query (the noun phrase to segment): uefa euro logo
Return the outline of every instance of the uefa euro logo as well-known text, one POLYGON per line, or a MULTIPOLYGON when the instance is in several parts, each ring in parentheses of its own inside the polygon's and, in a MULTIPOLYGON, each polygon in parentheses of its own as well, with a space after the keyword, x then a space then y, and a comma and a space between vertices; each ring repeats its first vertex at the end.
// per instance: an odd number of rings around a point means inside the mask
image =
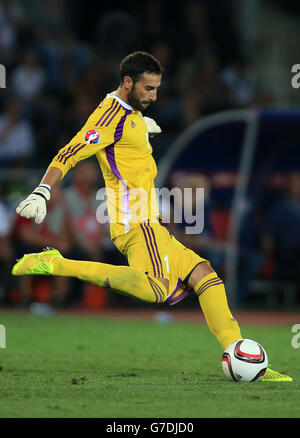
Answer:
POLYGON ((0 88, 6 88, 6 70, 4 65, 0 64, 0 88))
POLYGON ((89 144, 94 144, 99 142, 101 138, 99 131, 95 129, 89 129, 85 134, 84 139, 85 137, 85 142, 89 144))

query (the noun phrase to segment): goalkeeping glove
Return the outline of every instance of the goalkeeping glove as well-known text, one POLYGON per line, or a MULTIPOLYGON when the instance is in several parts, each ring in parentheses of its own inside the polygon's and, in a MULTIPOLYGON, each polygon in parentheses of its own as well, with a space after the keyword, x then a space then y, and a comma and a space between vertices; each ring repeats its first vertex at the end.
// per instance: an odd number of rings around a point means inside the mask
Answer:
POLYGON ((46 201, 49 201, 51 197, 50 189, 43 185, 39 185, 25 200, 20 203, 16 209, 17 214, 23 217, 28 218, 34 218, 36 223, 38 224, 42 223, 45 217, 47 212, 46 201))
POLYGON ((150 137, 154 137, 153 136, 162 132, 161 128, 160 128, 154 120, 148 117, 144 117, 145 122, 147 126, 148 132, 150 137))

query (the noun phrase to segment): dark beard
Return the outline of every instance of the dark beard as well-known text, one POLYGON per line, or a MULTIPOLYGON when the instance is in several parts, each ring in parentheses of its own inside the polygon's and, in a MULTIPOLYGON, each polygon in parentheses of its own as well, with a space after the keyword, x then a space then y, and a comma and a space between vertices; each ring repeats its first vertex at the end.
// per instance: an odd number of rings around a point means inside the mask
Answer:
POLYGON ((136 94, 135 86, 134 85, 132 89, 128 94, 128 101, 131 106, 135 109, 142 112, 145 111, 145 110, 149 105, 145 108, 142 104, 140 100, 138 98, 136 94))

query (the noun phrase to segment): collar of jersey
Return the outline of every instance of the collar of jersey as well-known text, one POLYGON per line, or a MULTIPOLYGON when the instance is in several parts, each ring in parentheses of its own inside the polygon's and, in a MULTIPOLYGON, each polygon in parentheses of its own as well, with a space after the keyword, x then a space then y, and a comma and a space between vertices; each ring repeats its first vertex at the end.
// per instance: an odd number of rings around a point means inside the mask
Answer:
POLYGON ((112 97, 118 101, 122 106, 129 110, 133 110, 133 107, 124 102, 124 101, 117 96, 113 93, 108 93, 106 97, 108 97, 106 98, 112 97))

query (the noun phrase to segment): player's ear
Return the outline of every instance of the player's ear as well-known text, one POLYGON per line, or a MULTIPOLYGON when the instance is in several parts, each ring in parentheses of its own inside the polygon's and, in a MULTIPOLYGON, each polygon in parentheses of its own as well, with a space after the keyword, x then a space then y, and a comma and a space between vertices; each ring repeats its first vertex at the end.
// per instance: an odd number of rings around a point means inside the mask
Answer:
POLYGON ((123 80, 123 84, 124 88, 128 91, 131 91, 132 87, 133 87, 134 83, 131 77, 129 76, 125 76, 123 80))

